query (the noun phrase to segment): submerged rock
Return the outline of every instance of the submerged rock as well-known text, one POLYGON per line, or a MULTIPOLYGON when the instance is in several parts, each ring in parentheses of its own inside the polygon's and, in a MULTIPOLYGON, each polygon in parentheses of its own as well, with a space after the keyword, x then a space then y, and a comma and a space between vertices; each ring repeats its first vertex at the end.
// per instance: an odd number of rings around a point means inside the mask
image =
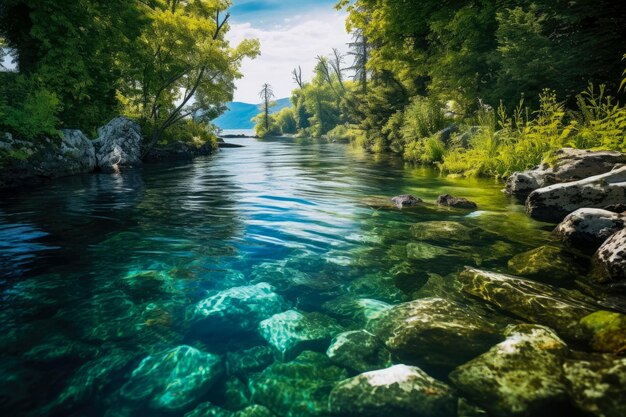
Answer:
POLYGON ((284 306, 284 301, 281 296, 275 293, 273 287, 265 282, 254 285, 239 287, 235 287, 222 291, 199 302, 193 310, 192 319, 194 331, 203 334, 218 334, 227 332, 248 331, 256 329, 258 323, 282 311, 284 306))
POLYGON ((245 376, 251 373, 261 371, 274 362, 274 354, 272 348, 265 346, 256 346, 246 350, 237 352, 228 352, 226 361, 229 374, 240 376, 245 376))
POLYGON ((378 417, 384 415, 399 417, 447 417, 456 415, 457 399, 452 389, 447 385, 431 377, 419 368, 405 365, 396 365, 389 368, 364 373, 341 382, 332 390, 329 401, 331 412, 337 415, 348 416, 378 417))
POLYGON ((555 229, 553 233, 557 238, 567 246, 584 252, 592 255, 609 237, 621 229, 626 225, 626 215, 600 209, 592 208, 581 208, 568 215, 555 229))
POLYGON ((216 355, 202 352, 189 346, 181 346, 144 358, 133 372, 127 383, 122 387, 121 392, 123 397, 130 400, 147 402, 150 407, 156 410, 173 411, 183 410, 188 406, 199 400, 223 376, 223 366, 221 358, 216 355))
POLYGON ((509 260, 508 267, 514 274, 524 276, 560 281, 574 281, 578 276, 583 275, 586 271, 581 266, 576 258, 559 247, 546 245, 517 255, 509 260))
POLYGON ((459 367, 450 374, 450 378, 455 386, 469 399, 484 408, 492 415, 498 417, 523 416, 531 417, 560 415, 561 407, 567 404, 568 398, 562 368, 568 349, 565 343, 549 328, 533 325, 517 325, 507 329, 506 340, 495 346, 486 353, 459 367))
POLYGON ((467 209, 477 209, 477 204, 464 198, 456 197, 446 194, 444 195, 440 195, 437 199, 437 204, 456 208, 467 209))
POLYGON ((347 288, 348 292, 359 298, 369 298, 391 303, 405 301, 407 297, 396 285, 394 277, 392 275, 388 274, 373 273, 364 275, 352 281, 347 288))
POLYGON ((467 241, 471 240, 471 233, 472 229, 460 223, 452 221, 427 221, 414 224, 411 228, 411 232, 414 238, 418 240, 423 240, 438 241, 442 240, 455 241, 467 241))
POLYGON ((294 310, 290 310, 285 312, 275 315, 259 324, 259 330, 262 336, 270 345, 276 349, 283 361, 289 360, 295 357, 301 352, 305 350, 312 350, 325 351, 329 343, 333 336, 341 331, 341 327, 331 318, 319 313, 312 313, 304 314, 294 310))
POLYGON ((338 365, 357 372, 364 372, 372 370, 384 368, 391 365, 391 358, 390 353, 378 338, 366 330, 359 330, 341 333, 334 338, 326 353, 331 360, 338 365))
POLYGON ((142 139, 140 127, 136 122, 124 117, 117 117, 104 126, 98 129, 99 138, 93 142, 96 150, 97 167, 106 172, 114 172, 126 167, 136 167, 142 165, 141 156, 142 139))
POLYGON ((617 358, 607 355, 603 357, 591 358, 587 360, 578 360, 566 361, 564 365, 565 376, 569 384, 570 395, 577 408, 591 415, 599 417, 621 417, 626 415, 626 377, 626 358, 617 358))
POLYGON ((192 411, 184 415, 184 417, 276 417, 270 410, 263 406, 257 405, 251 405, 239 411, 234 412, 216 406, 207 402, 201 404, 192 411))
POLYGON ((395 197, 391 198, 391 200, 398 208, 402 208, 415 206, 423 202, 421 199, 411 195, 400 195, 395 197))
POLYGON ((484 352, 501 338, 497 327, 481 317, 468 311, 468 309, 441 298, 425 298, 397 305, 381 314, 379 318, 371 322, 368 329, 382 340, 391 352, 407 363, 424 366, 452 368, 484 352))
POLYGON ((443 247, 437 246, 422 242, 411 242, 406 245, 407 258, 415 260, 429 260, 444 256, 452 254, 449 250, 443 247))
POLYGON ((573 182, 553 185, 533 191, 529 196, 526 202, 527 213, 534 219, 549 222, 560 222, 569 214, 581 208, 620 208, 622 212, 626 206, 626 165, 610 172, 573 182))
POLYGON ((370 320, 379 316, 384 311, 392 307, 392 305, 385 302, 373 299, 361 298, 357 298, 347 295, 328 301, 322 305, 322 310, 329 315, 337 318, 341 320, 345 320, 360 327, 364 327, 370 320))
POLYGON ((508 178, 506 184, 506 190, 508 194, 525 197, 534 190, 558 183, 574 181, 611 171, 616 164, 626 162, 626 155, 611 151, 593 151, 568 148, 564 148, 554 153, 555 162, 554 167, 545 162, 535 169, 515 173, 508 178))
POLYGON ((622 292, 626 292, 626 227, 614 234, 606 241, 602 245, 594 255, 592 261, 592 271, 590 277, 592 283, 608 286, 608 288, 622 292))
POLYGON ((605 311, 597 311, 581 319, 580 323, 591 335, 590 345, 595 351, 604 352, 619 354, 626 352, 626 315, 620 313, 605 311))
POLYGON ((531 322, 548 326, 554 329, 565 338, 581 340, 587 339, 579 323, 580 319, 593 312, 595 308, 582 301, 577 300, 552 286, 508 275, 471 268, 467 268, 458 276, 463 291, 486 301, 506 311, 531 322))
POLYGON ((334 385, 338 382, 347 378, 347 372, 333 364, 325 355, 319 353, 306 351, 289 363, 276 363, 261 372, 250 377, 249 386, 253 402, 263 405, 279 416, 286 417, 300 417, 325 416, 329 415, 328 397, 334 385))

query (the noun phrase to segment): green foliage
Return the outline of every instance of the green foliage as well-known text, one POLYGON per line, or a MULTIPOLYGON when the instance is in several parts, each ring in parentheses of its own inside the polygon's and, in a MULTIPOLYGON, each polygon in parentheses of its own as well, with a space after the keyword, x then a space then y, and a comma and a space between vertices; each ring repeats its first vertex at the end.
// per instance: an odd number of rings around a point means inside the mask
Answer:
POLYGON ((280 136, 282 133, 281 129, 276 120, 276 116, 273 114, 269 114, 266 119, 265 113, 261 113, 252 119, 255 124, 255 134, 260 138, 269 137, 280 136))
POLYGON ((31 79, 24 76, 8 73, 0 74, 0 123, 0 131, 5 130, 22 139, 32 140, 42 136, 58 137, 60 133, 58 129, 60 123, 57 115, 62 109, 60 101, 56 95, 31 79))
POLYGON ((326 133, 326 137, 329 141, 336 142, 347 141, 351 141, 355 139, 355 132, 351 129, 349 125, 341 124, 326 133))
POLYGON ((292 108, 284 108, 274 115, 276 123, 282 134, 293 134, 297 133, 297 129, 296 120, 294 116, 294 112, 292 108))
POLYGON ((199 148, 209 142, 216 146, 217 142, 217 137, 215 127, 201 122, 197 123, 192 120, 186 120, 168 129, 159 142, 160 145, 166 145, 170 143, 184 143, 199 148))

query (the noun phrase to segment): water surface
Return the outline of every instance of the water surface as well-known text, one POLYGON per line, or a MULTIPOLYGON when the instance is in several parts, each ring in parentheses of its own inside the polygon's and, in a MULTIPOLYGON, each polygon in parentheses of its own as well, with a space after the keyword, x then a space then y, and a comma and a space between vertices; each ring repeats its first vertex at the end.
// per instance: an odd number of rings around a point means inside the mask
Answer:
MULTIPOLYGON (((432 273, 443 275, 457 272, 465 265, 479 265, 493 269, 505 269, 507 258, 547 241, 547 231, 524 215, 522 207, 501 193, 502 184, 489 180, 446 179, 430 169, 412 167, 395 158, 368 155, 345 145, 283 139, 267 140, 237 139, 245 148, 226 149, 213 156, 188 163, 155 165, 114 175, 96 174, 59 179, 34 189, 0 193, 0 278, 1 310, 0 409, 6 415, 120 416, 125 415, 161 415, 148 410, 146 403, 120 401, 120 390, 143 357, 185 344, 220 356, 267 343, 257 335, 218 328, 211 340, 189 335, 189 310, 203 298, 229 288, 268 281, 286 301, 286 307, 333 316, 332 302, 346 297, 369 298, 394 304, 412 298, 432 273), (449 250, 443 255, 430 256, 411 249, 419 223, 442 220, 455 221, 481 231, 481 235, 453 245, 431 237, 429 244, 449 250), (480 211, 470 212, 429 207, 402 211, 384 206, 390 196, 410 193, 432 202, 442 192, 465 197, 478 203, 480 211), (98 370, 81 377, 88 366, 98 370)), ((225 398, 216 387, 201 398, 219 404, 225 398)), ((342 320, 345 328, 358 328, 360 324, 342 320)), ((166 415, 183 415, 188 409, 166 415)))

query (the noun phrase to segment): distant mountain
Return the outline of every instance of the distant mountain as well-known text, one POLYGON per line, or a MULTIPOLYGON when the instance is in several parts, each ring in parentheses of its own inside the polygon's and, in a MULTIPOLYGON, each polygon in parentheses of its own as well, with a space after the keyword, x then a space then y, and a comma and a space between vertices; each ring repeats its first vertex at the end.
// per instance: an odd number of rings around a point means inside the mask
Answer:
MULTIPOLYGON (((238 102, 232 102, 227 104, 228 110, 212 122, 222 129, 250 129, 254 128, 254 123, 250 120, 260 113, 260 104, 253 104, 238 102)), ((270 109, 274 114, 284 108, 291 107, 291 103, 289 98, 283 98, 275 101, 276 105, 270 109)))

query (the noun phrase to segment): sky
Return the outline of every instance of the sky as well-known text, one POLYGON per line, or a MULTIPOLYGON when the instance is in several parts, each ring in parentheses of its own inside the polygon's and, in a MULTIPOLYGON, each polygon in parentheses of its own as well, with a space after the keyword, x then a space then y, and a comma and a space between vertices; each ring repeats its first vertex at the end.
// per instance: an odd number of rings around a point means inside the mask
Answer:
POLYGON ((231 29, 227 36, 233 45, 246 38, 257 38, 261 44, 261 55, 253 60, 246 60, 242 67, 243 78, 237 81, 234 101, 253 103, 259 102, 258 94, 264 82, 272 85, 276 98, 288 97, 295 86, 290 73, 296 66, 301 66, 304 80, 312 78, 316 55, 330 55, 334 47, 346 53, 350 37, 345 30, 345 12, 339 12, 334 9, 337 0, 234 0, 231 9, 231 29))

